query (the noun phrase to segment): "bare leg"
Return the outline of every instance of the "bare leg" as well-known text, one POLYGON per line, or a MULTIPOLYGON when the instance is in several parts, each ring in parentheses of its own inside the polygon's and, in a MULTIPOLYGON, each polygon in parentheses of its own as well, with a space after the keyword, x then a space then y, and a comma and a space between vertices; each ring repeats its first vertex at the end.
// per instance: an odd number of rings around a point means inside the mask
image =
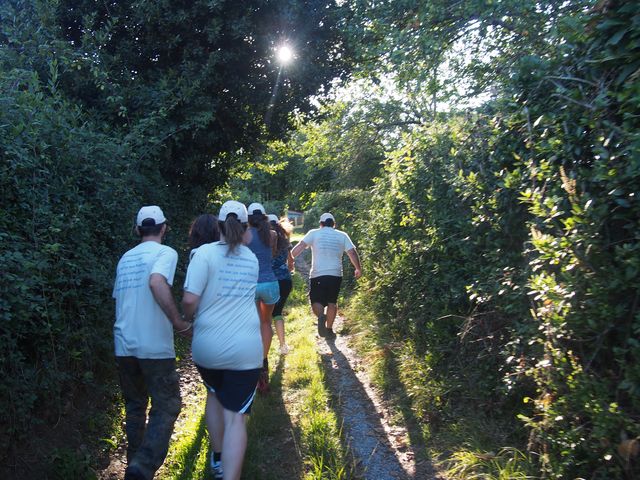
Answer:
POLYGON ((327 307, 326 314, 326 328, 331 329, 333 325, 335 318, 337 314, 337 304, 329 303, 327 307))
POLYGON ((214 393, 208 392, 205 413, 207 428, 209 432, 211 447, 212 451, 217 452, 221 452, 222 450, 224 433, 224 425, 223 408, 214 393))
POLYGON ((224 480, 238 480, 240 477, 247 443, 246 420, 244 414, 224 409, 224 429, 225 433, 224 438, 222 454, 222 462, 224 470, 224 480))
POLYGON ((279 341, 280 347, 283 347, 285 345, 285 341, 284 320, 280 317, 275 317, 275 328, 277 336, 279 341))
POLYGON ((324 307, 322 304, 318 303, 312 303, 312 310, 315 316, 319 318, 320 316, 324 314, 324 307))
POLYGON ((257 301, 257 306, 261 324, 261 332, 263 347, 263 358, 267 358, 271 344, 273 335, 273 331, 271 323, 271 317, 275 304, 268 305, 261 301, 257 301))

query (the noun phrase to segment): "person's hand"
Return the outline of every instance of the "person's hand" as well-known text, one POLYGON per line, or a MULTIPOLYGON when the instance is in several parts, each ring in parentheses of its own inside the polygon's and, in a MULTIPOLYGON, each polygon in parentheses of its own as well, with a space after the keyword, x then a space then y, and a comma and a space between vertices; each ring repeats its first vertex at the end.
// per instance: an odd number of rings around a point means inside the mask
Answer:
POLYGON ((188 330, 180 332, 179 334, 185 338, 190 339, 193 337, 193 328, 189 328, 188 330))
POLYGON ((176 333, 186 338, 191 338, 193 335, 193 324, 192 322, 188 322, 184 320, 180 320, 180 328, 176 329, 176 333))
POLYGON ((362 275, 361 270, 356 268, 354 272, 354 277, 357 279, 359 279, 361 276, 362 275))

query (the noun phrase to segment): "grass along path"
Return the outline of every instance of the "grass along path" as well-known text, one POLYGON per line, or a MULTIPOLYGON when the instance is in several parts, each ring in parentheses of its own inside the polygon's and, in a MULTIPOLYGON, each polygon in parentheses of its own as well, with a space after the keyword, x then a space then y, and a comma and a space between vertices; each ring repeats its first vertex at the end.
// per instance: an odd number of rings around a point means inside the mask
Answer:
MULTIPOLYGON (((304 282, 295 274, 293 291, 289 299, 285 324, 287 342, 293 349, 286 357, 278 354, 278 342, 275 336, 270 355, 271 391, 268 395, 256 397, 248 423, 248 445, 242 479, 345 479, 354 477, 353 464, 341 440, 342 436, 336 414, 331 407, 331 397, 325 382, 322 364, 316 348, 315 330, 308 306, 304 282)), ((190 388, 183 388, 183 410, 177 422, 168 457, 156 479, 211 479, 208 466, 209 444, 204 418, 205 391, 199 382, 193 380, 195 369, 185 362, 181 375, 182 382, 190 384, 190 388)))

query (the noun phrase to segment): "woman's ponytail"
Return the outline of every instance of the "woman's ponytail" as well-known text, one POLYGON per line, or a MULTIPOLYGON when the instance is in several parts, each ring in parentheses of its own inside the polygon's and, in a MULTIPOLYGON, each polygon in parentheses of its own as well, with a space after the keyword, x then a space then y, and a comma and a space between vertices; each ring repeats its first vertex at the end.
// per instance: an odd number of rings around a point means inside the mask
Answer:
POLYGON ((219 222, 219 227, 221 232, 224 236, 225 241, 228 246, 228 253, 235 253, 238 246, 242 244, 245 231, 245 227, 243 225, 238 219, 236 215, 231 213, 227 215, 225 222, 219 222))

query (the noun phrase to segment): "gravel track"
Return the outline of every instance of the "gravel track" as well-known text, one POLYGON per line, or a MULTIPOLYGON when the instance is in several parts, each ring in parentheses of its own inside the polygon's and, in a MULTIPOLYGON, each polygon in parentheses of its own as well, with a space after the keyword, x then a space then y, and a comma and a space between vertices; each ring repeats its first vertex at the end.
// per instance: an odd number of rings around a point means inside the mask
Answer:
MULTIPOLYGON (((366 480, 399 480, 411 479, 428 480, 440 478, 429 461, 416 460, 416 455, 409 441, 409 435, 405 427, 392 423, 390 410, 377 390, 373 387, 365 369, 357 354, 348 345, 349 337, 339 334, 335 340, 328 340, 317 336, 317 346, 321 357, 329 387, 342 424, 344 436, 351 454, 356 462, 362 478, 366 480)), ((305 254, 296 258, 296 271, 308 282, 309 254, 305 254)), ((334 331, 340 332, 345 319, 339 316, 334 325, 334 331)))

